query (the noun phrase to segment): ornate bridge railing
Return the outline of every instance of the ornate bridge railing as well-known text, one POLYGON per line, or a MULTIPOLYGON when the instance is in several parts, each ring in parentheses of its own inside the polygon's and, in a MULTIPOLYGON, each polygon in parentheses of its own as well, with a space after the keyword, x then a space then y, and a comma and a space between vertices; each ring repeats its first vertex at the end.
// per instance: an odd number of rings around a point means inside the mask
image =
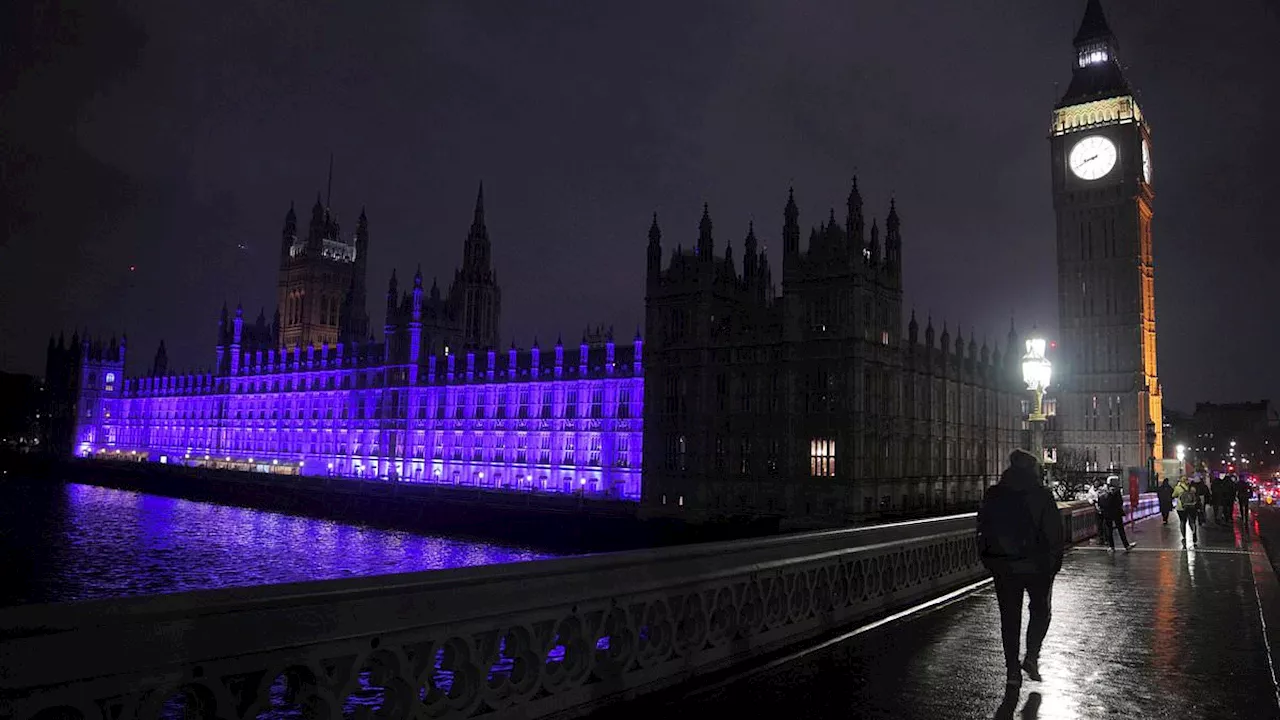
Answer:
POLYGON ((360 708, 380 708, 379 717, 539 717, 580 711, 633 697, 943 592, 983 576, 976 551, 973 514, 873 527, 444 571, 0 610, 0 717, 123 720, 176 716, 218 718, 337 717, 360 708))
MULTIPOLYGON (((973 513, 880 526, 445 571, 177 594, 165 596, 0 609, 0 718, 55 720, 148 720, 164 717, 237 718, 339 717, 368 708, 387 718, 530 718, 570 714, 628 699, 930 597, 985 576, 976 551, 973 513)), ((1061 504, 1064 527, 1076 542, 1094 534, 1092 509, 1082 503, 1061 504)), ((1156 513, 1155 496, 1142 496, 1137 516, 1156 513)))
MULTIPOLYGON (((1063 513, 1065 535, 1069 542, 1077 543, 1097 535, 1095 512, 1089 503, 1081 501, 1070 503, 1060 503, 1059 506, 1063 513)), ((1130 503, 1126 496, 1124 503, 1125 519, 1140 519, 1159 513, 1158 497, 1153 492, 1140 495, 1136 511, 1130 516, 1130 503)))

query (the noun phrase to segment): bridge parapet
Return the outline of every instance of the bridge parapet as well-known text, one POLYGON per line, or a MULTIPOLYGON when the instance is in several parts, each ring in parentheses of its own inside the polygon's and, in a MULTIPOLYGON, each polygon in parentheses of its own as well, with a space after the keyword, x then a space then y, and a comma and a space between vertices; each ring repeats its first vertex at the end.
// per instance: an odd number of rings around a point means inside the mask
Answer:
MULTIPOLYGON (((187 713, 189 717, 252 719, 267 711, 335 719, 355 707, 380 706, 387 716, 529 718, 575 713, 632 698, 935 596, 985 576, 977 554, 973 513, 879 526, 432 572, 2 609, 0 613, 0 718, 147 720, 187 713)), ((1074 529, 1078 507, 1066 506, 1063 518, 1074 529)))

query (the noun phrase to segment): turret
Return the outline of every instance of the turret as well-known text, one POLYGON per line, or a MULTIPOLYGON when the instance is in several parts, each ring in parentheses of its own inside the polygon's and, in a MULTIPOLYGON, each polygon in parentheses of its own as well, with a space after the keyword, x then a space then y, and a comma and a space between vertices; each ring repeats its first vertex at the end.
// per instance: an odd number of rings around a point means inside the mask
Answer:
POLYGON ((473 216, 473 222, 464 246, 463 272, 484 270, 490 268, 490 246, 485 219, 483 188, 482 181, 478 189, 473 216))
POLYGON ((859 191, 856 175, 854 176, 847 202, 846 232, 851 256, 856 258, 865 246, 863 209, 863 201, 859 191))
POLYGON ((891 199, 890 207, 886 222, 886 269, 896 281, 900 285, 902 264, 901 257, 902 246, 900 224, 900 220, 896 210, 896 200, 891 199))
POLYGON ((704 210, 699 225, 699 235, 696 247, 696 252, 700 260, 710 263, 714 258, 713 224, 709 214, 709 205, 704 202, 704 210))
POLYGON ((386 299, 385 331, 388 336, 393 332, 396 324, 396 311, 398 296, 398 282, 394 268, 388 284, 386 299))
POLYGON ((311 247, 319 248, 326 231, 327 222, 325 210, 318 191, 315 204, 313 206, 308 235, 308 246, 311 247))
POLYGON ((655 282, 661 275, 661 235, 656 212, 654 212, 652 222, 648 234, 647 261, 647 276, 650 283, 655 282))
POLYGON ((868 262, 874 267, 879 267, 881 259, 881 246, 877 221, 873 219, 870 235, 870 244, 868 250, 868 262))
POLYGON ((908 327, 908 339, 910 344, 914 346, 918 343, 918 332, 919 328, 914 310, 912 311, 908 327))
POLYGON ((743 276, 745 281, 750 285, 757 281, 759 268, 758 265, 758 242, 754 232, 754 223, 750 220, 747 235, 744 241, 743 276))
POLYGON ((282 265, 290 259, 291 255, 291 249, 297 238, 297 218, 293 203, 291 202, 290 207, 285 217, 282 233, 281 246, 281 261, 282 265))
POLYGON ((797 206, 794 197, 794 189, 790 188, 786 205, 784 209, 784 224, 783 229, 784 257, 799 255, 800 229, 798 221, 799 215, 797 206))
POLYGON ((241 357, 241 343, 243 327, 243 311, 242 307, 239 303, 236 308, 234 318, 232 322, 232 330, 229 347, 230 363, 230 373, 233 375, 237 374, 239 370, 241 357))
POLYGON ((167 374, 167 353, 164 340, 162 339, 159 344, 158 348, 156 352, 151 371, 151 376, 162 376, 167 374))

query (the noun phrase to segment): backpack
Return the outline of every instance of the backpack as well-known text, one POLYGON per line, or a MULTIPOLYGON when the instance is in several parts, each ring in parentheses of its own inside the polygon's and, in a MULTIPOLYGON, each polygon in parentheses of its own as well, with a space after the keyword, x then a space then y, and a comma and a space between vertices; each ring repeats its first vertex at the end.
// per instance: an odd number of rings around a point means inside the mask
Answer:
POLYGON ((989 491, 979 516, 980 553, 983 557, 1013 560, 1030 558, 1040 543, 1040 533, 1032 513, 1026 493, 1018 492, 996 485, 989 491))
POLYGON ((1198 503, 1198 498, 1196 489, 1192 485, 1188 485, 1185 491, 1179 497, 1179 510, 1190 510, 1195 508, 1198 503))

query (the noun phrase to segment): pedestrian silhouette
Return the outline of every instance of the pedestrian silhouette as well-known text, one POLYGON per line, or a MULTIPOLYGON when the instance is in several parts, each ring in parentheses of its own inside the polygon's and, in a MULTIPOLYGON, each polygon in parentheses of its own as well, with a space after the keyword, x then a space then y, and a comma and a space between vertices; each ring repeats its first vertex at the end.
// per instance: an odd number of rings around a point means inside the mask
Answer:
POLYGON ((1041 679, 1038 663, 1042 645, 1050 624, 1052 587, 1055 576, 1061 568, 1064 546, 1062 517, 1050 492, 1040 484, 1039 461, 1028 452, 1018 449, 1011 454, 1009 467, 1003 472, 999 483, 988 488, 978 515, 979 549, 983 563, 992 572, 999 608, 1008 687, 1021 686, 1023 669, 1034 682, 1041 679), (1019 663, 1023 594, 1029 596, 1030 616, 1027 631, 1025 658, 1019 663))

